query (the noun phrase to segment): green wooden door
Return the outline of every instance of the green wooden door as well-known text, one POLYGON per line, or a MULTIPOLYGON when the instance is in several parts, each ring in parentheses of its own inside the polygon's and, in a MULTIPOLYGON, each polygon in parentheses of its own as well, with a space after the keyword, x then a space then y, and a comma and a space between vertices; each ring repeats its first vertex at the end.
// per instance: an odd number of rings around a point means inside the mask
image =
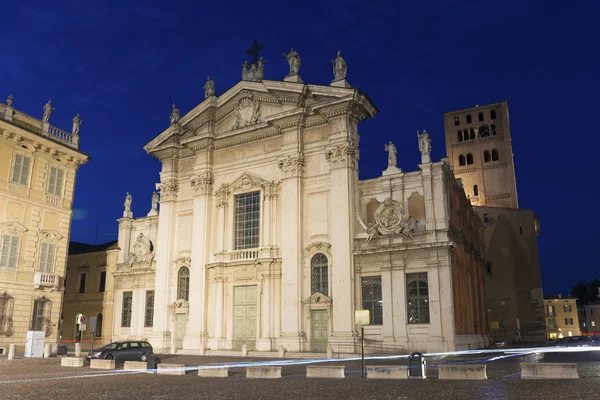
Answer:
POLYGON ((243 344, 246 344, 248 350, 255 350, 257 315, 257 286, 236 286, 234 289, 234 329, 233 348, 238 350, 241 349, 243 344))
POLYGON ((312 325, 311 342, 313 351, 326 351, 328 342, 328 314, 327 310, 321 310, 317 311, 312 311, 311 314, 312 325))
POLYGON ((175 348, 183 348, 183 341, 185 334, 187 322, 186 321, 186 314, 178 313, 180 314, 176 314, 175 323, 176 321, 175 334, 175 348))

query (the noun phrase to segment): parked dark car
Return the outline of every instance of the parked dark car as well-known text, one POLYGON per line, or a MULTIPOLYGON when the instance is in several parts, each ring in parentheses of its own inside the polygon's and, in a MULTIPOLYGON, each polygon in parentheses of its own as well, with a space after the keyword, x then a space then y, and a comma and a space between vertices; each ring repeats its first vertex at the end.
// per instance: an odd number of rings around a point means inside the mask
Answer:
POLYGON ((120 341, 111 343, 97 350, 91 351, 87 353, 86 358, 87 360, 94 359, 103 359, 119 361, 147 361, 148 357, 153 354, 153 348, 147 341, 120 341))
POLYGON ((566 337, 553 341, 548 345, 559 347, 578 347, 587 346, 591 347, 596 346, 600 346, 600 340, 598 340, 598 336, 573 336, 571 337, 566 337))

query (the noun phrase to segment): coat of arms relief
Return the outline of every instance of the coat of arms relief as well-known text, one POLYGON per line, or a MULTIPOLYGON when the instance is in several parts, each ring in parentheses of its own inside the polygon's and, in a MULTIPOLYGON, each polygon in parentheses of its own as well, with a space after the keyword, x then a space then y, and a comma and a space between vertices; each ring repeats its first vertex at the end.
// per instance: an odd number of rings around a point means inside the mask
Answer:
POLYGON ((245 90, 240 93, 240 95, 235 107, 236 121, 232 129, 238 129, 257 124, 262 122, 260 118, 259 107, 259 102, 250 91, 245 90))
POLYGON ((374 214, 375 224, 371 223, 367 225, 358 217, 360 223, 367 232, 366 242, 368 243, 377 236, 382 235, 386 235, 403 234, 413 239, 412 233, 414 233, 415 227, 415 222, 412 218, 408 216, 403 206, 398 201, 387 198, 384 202, 380 204, 374 214))

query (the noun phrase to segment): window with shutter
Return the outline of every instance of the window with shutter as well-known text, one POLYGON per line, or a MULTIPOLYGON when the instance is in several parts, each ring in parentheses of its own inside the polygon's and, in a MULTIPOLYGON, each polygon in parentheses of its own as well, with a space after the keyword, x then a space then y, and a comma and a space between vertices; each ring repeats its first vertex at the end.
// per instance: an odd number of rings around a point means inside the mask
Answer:
POLYGON ((55 167, 51 167, 50 171, 50 175, 48 188, 48 192, 57 196, 61 196, 62 194, 64 171, 61 169, 55 167))
POLYGON ((30 166, 31 161, 29 157, 19 154, 15 154, 14 158, 12 175, 11 182, 23 185, 27 185, 29 176, 30 166))
POLYGON ((2 241, 2 246, 0 249, 0 269, 14 269, 16 268, 18 248, 19 246, 19 237, 11 235, 4 235, 2 241))
POLYGON ((53 273, 53 265, 56 245, 51 243, 41 243, 40 248, 39 268, 39 272, 48 273, 53 273))

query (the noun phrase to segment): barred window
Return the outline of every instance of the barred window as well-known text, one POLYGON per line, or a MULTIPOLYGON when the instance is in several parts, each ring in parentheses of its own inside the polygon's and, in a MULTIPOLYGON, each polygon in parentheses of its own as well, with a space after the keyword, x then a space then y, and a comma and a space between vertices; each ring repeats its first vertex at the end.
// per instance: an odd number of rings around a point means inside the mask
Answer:
POLYGON ((127 291, 123 292, 122 315, 121 323, 121 327, 131 327, 132 307, 132 291, 127 291))
POLYGON ((370 325, 383 325, 382 300, 382 295, 381 276, 362 277, 362 308, 370 311, 370 325))
POLYGON ((53 273, 53 265, 56 245, 51 243, 41 243, 40 248, 39 264, 38 271, 46 273, 53 273))
POLYGON ((183 299, 189 302, 189 285, 190 275, 188 267, 181 267, 178 273, 177 299, 183 299))
POLYGON ((64 170, 54 167, 50 167, 50 175, 48 189, 48 193, 58 196, 62 195, 63 182, 64 178, 64 170))
POLYGON ((11 235, 4 235, 2 239, 2 246, 0 249, 0 269, 16 269, 18 246, 19 248, 19 237, 11 235))
POLYGON ((95 333, 94 333, 96 337, 100 337, 102 336, 102 332, 103 314, 101 313, 99 313, 96 318, 96 328, 95 333))
POLYGON ((325 295, 328 295, 328 261, 326 256, 322 253, 318 253, 312 257, 311 262, 312 278, 311 282, 312 286, 311 294, 314 294, 318 292, 325 295))
POLYGON ((412 273, 406 274, 407 301, 408 315, 408 324, 426 324, 430 323, 428 291, 428 279, 426 271, 425 273, 412 273))
POLYGON ((151 327, 153 326, 153 322, 154 300, 154 292, 153 290, 151 291, 146 291, 145 315, 144 326, 145 327, 151 327))
POLYGON ((28 185, 28 181, 30 169, 31 160, 29 157, 19 154, 15 154, 14 158, 13 169, 11 178, 11 182, 16 183, 22 185, 28 185))
POLYGON ((45 312, 48 301, 47 299, 41 298, 43 299, 35 300, 34 303, 31 330, 36 331, 43 331, 45 323, 45 312))
POLYGON ((259 247, 260 219, 260 192, 253 192, 235 196, 235 236, 234 249, 239 250, 259 247))

